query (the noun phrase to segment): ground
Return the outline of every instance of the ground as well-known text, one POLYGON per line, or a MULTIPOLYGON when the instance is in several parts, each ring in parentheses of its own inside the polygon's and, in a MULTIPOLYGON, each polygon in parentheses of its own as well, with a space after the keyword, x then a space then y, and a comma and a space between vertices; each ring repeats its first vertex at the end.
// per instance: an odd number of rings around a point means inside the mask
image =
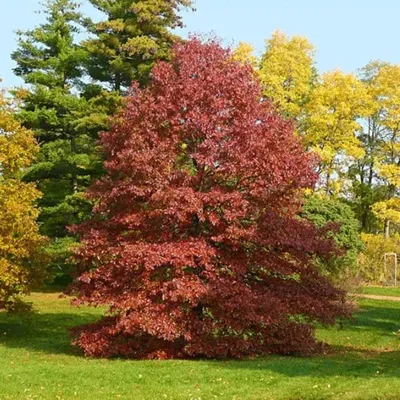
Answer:
POLYGON ((400 299, 400 286, 394 287, 385 287, 371 286, 367 286, 358 291, 362 293, 362 294, 369 295, 374 295, 379 296, 377 295, 395 297, 399 299, 400 299))
MULTIPOLYGON (((342 327, 318 330, 318 337, 332 346, 332 354, 309 358, 271 356, 260 359, 239 361, 159 361, 96 360, 83 358, 79 351, 70 346, 68 328, 95 320, 101 314, 100 310, 71 307, 69 298, 60 298, 58 293, 34 293, 30 298, 38 313, 29 319, 0 314, 0 399, 82 399, 86 400, 119 399, 149 400, 168 399, 204 400, 215 399, 231 400, 304 399, 400 399, 400 338, 397 333, 400 328, 400 302, 389 300, 358 299, 360 308, 353 320, 344 322, 342 327)), ((400 289, 391 290, 368 288, 365 293, 370 294, 400 296, 400 289)))

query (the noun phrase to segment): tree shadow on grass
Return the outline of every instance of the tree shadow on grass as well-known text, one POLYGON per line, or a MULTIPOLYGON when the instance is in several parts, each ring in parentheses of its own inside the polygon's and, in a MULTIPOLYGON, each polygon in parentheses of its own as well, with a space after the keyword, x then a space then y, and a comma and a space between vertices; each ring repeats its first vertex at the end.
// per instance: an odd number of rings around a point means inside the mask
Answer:
POLYGON ((400 370, 399 366, 400 356, 400 351, 379 352, 361 351, 354 351, 354 349, 347 349, 346 354, 340 354, 305 358, 297 357, 293 357, 273 356, 260 359, 241 361, 231 361, 222 363, 215 361, 211 362, 210 365, 231 369, 246 370, 250 370, 255 373, 263 373, 270 371, 288 377, 299 377, 312 376, 316 378, 337 377, 347 377, 367 379, 372 379, 384 377, 393 377, 400 378, 400 370))
POLYGON ((355 314, 354 319, 344 322, 344 329, 353 331, 362 330, 369 330, 375 334, 373 335, 387 335, 396 332, 400 329, 400 307, 396 307, 390 308, 391 307, 368 306, 363 306, 361 310, 355 314))
POLYGON ((68 286, 67 285, 63 285, 51 284, 39 288, 37 291, 33 291, 38 293, 57 294, 63 293, 67 290, 68 286))
MULTIPOLYGON (((342 376, 369 379, 383 377, 400 377, 400 348, 389 351, 381 352, 353 347, 347 347, 343 345, 334 347, 332 352, 326 355, 307 358, 300 357, 271 356, 252 360, 230 361, 200 361, 212 367, 243 370, 249 370, 259 373, 274 372, 289 377, 307 376, 320 377, 338 377, 342 376)), ((60 354, 82 356, 82 352, 71 345, 70 328, 96 321, 100 316, 82 309, 69 312, 37 313, 28 318, 0 313, 0 344, 15 349, 19 348, 46 354, 60 354)), ((400 308, 373 306, 364 306, 361 311, 356 314, 354 320, 345 322, 343 332, 344 337, 347 333, 368 332, 375 336, 392 336, 395 328, 400 329, 400 308)))
POLYGON ((354 319, 344 322, 342 330, 344 337, 357 335, 357 333, 370 334, 373 339, 382 340, 382 337, 389 338, 393 346, 387 350, 381 351, 359 347, 355 344, 351 346, 343 345, 332 346, 328 354, 311 357, 272 356, 253 360, 235 361, 225 362, 218 365, 228 368, 253 370, 254 372, 261 371, 272 371, 290 377, 312 376, 317 377, 339 377, 343 376, 350 377, 368 379, 383 377, 400 377, 400 338, 396 338, 393 334, 400 329, 400 307, 375 306, 365 305, 360 311, 355 314, 354 319))
POLYGON ((19 316, 0 313, 0 344, 12 348, 23 348, 39 352, 57 354, 82 355, 78 349, 71 345, 71 340, 70 329, 77 326, 93 322, 99 319, 99 317, 90 313, 35 313, 31 315, 19 316))

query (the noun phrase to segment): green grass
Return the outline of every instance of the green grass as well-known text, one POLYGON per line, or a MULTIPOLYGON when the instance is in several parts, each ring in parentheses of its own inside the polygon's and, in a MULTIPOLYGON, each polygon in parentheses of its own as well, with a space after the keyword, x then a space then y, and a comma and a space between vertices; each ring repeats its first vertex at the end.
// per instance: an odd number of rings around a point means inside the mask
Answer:
MULTIPOLYGON (((400 286, 395 287, 384 287, 372 286, 362 287, 362 293, 365 294, 375 295, 390 296, 400 297, 400 286)), ((399 284, 400 285, 400 281, 399 284)))
POLYGON ((394 334, 400 327, 400 302, 363 299, 353 321, 345 322, 342 329, 319 329, 318 336, 333 346, 334 354, 310 358, 281 357, 277 356, 241 361, 152 361, 100 360, 86 359, 69 344, 68 328, 95 320, 101 311, 84 308, 72 308, 66 298, 60 298, 54 293, 36 293, 30 297, 39 313, 29 320, 0 313, 0 399, 82 399, 86 400, 117 399, 151 400, 166 399, 221 399, 225 400, 302 399, 400 399, 400 338, 394 334))

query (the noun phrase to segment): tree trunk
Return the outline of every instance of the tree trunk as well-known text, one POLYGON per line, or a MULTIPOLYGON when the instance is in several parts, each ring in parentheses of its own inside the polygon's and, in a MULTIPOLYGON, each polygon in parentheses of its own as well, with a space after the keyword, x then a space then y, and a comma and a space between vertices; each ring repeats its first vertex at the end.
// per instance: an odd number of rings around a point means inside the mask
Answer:
POLYGON ((391 220, 387 219, 385 221, 385 230, 384 228, 385 234, 385 239, 388 239, 390 236, 390 221, 391 220))

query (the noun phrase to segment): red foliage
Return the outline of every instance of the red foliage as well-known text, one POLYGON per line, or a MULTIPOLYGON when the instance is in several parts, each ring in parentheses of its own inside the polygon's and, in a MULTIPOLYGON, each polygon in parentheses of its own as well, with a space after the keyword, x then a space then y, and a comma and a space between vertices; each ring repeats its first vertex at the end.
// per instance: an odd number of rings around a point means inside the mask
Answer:
POLYGON ((93 220, 78 227, 84 245, 76 256, 81 274, 73 286, 78 292, 78 303, 110 306, 110 315, 96 324, 75 328, 75 344, 84 349, 85 355, 107 357, 119 355, 136 358, 209 357, 234 357, 270 353, 313 353, 321 347, 313 337, 315 321, 330 324, 349 313, 344 294, 318 273, 313 261, 315 255, 328 256, 333 250, 332 242, 325 240, 322 232, 296 217, 300 204, 299 190, 313 186, 316 180, 311 159, 303 150, 290 124, 279 117, 266 102, 260 102, 260 88, 250 68, 232 60, 230 52, 213 41, 205 43, 192 39, 176 46, 174 60, 170 64, 161 62, 153 69, 151 86, 143 91, 134 85, 127 100, 125 109, 116 120, 111 131, 102 135, 108 175, 91 189, 91 194, 98 202, 93 220))

